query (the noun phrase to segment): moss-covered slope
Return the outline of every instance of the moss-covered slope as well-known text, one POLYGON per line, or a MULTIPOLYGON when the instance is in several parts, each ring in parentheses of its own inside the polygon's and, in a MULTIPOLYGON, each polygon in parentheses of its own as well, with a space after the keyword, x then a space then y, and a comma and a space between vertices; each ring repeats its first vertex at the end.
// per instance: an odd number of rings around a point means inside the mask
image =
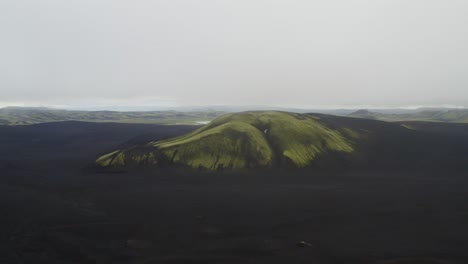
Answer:
POLYGON ((267 112, 247 112, 224 115, 216 119, 209 124, 191 133, 178 137, 156 142, 150 142, 143 146, 139 146, 128 149, 115 151, 101 157, 96 161, 97 165, 104 167, 137 166, 155 166, 180 165, 195 168, 217 169, 222 168, 229 168, 234 169, 268 167, 285 164, 301 167, 309 166, 314 160, 321 156, 336 153, 350 153, 354 151, 354 145, 361 133, 348 128, 330 127, 318 117, 311 115, 269 111, 267 112))

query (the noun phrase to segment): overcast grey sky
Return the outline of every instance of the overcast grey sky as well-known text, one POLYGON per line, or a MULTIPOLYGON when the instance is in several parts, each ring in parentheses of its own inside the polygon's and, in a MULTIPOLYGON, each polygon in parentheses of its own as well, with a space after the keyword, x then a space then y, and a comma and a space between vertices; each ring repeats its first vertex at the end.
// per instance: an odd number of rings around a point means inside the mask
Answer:
POLYGON ((378 106, 447 105, 468 106, 468 0, 303 0, 231 0, 186 0, 0 0, 0 105, 32 105, 89 106, 119 104, 130 105, 268 105, 306 107, 378 106))

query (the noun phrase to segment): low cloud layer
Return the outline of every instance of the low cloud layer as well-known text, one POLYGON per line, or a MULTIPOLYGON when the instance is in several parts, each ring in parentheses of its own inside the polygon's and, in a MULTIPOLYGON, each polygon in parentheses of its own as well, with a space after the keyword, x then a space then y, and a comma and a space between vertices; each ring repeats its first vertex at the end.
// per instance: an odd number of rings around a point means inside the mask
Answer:
POLYGON ((403 0, 281 1, 215 1, 183 1, 179 0, 163 1, 84 0, 78 1, 44 0, 6 0, 0 2, 0 84, 1 104, 48 105, 104 105, 108 104, 201 105, 205 104, 306 106, 321 107, 332 106, 379 105, 392 107, 418 105, 446 105, 468 106, 468 31, 468 2, 461 0, 446 1, 426 0, 407 1, 403 0))

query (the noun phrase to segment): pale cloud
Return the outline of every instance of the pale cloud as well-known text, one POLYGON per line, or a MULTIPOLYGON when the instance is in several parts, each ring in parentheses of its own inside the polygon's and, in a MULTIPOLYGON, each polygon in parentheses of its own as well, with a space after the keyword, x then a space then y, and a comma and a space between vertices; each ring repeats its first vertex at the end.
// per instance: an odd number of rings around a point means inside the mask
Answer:
POLYGON ((468 2, 463 0, 440 1, 436 0, 334 0, 330 1, 252 0, 157 1, 91 0, 70 1, 56 0, 2 0, 0 4, 0 100, 5 104, 74 106, 139 105, 262 105, 327 107, 334 106, 347 106, 408 107, 418 105, 445 105, 468 106, 468 28, 468 2))

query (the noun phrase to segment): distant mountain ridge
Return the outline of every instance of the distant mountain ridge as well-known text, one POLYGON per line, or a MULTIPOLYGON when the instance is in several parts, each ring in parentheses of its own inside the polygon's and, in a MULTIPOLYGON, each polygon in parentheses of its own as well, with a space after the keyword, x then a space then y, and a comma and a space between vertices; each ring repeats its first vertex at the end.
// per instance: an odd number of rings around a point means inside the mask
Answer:
MULTIPOLYGON (((41 107, 10 107, 0 108, 0 125, 23 125, 64 121, 107 122, 130 123, 182 124, 200 124, 207 121, 210 121, 223 114, 237 112, 245 108, 239 107, 220 107, 191 109, 182 107, 178 110, 138 111, 127 111, 123 112, 119 111, 100 110, 94 111, 70 110, 41 107)), ((408 121, 454 122, 464 123, 468 123, 468 109, 423 108, 417 109, 363 109, 359 110, 345 109, 318 109, 314 110, 281 108, 276 107, 268 108, 256 107, 258 111, 280 111, 300 113, 316 113, 378 120, 391 122, 408 121)))
POLYGON ((209 121, 224 113, 223 112, 213 111, 184 112, 172 111, 157 111, 135 112, 99 111, 83 111, 56 109, 41 107, 8 107, 4 108, 0 108, 0 125, 25 125, 51 122, 68 121, 106 122, 131 123, 147 123, 170 124, 195 124, 202 121, 209 121))
POLYGON ((416 112, 410 113, 381 113, 373 111, 363 109, 353 112, 347 116, 350 117, 379 120, 390 122, 413 121, 445 122, 462 123, 468 123, 468 109, 454 109, 432 110, 424 110, 416 112))

